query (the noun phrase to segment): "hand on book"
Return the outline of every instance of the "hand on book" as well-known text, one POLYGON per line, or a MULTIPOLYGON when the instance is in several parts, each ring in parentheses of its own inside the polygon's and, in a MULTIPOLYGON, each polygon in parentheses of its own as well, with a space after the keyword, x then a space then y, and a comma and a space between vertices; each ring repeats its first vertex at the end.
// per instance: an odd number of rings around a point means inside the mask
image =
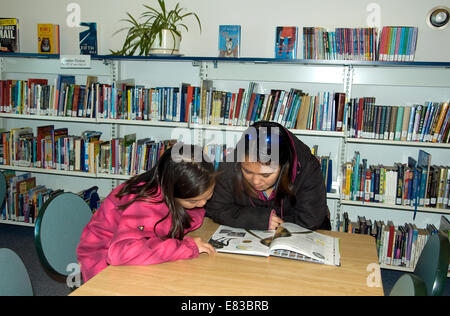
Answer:
POLYGON ((271 218, 269 224, 269 230, 275 230, 284 222, 281 218, 277 216, 273 213, 272 212, 271 218))
POLYGON ((199 250, 199 253, 207 253, 208 255, 215 254, 216 252, 215 248, 207 242, 201 241, 203 240, 199 237, 192 238, 195 242, 199 250))

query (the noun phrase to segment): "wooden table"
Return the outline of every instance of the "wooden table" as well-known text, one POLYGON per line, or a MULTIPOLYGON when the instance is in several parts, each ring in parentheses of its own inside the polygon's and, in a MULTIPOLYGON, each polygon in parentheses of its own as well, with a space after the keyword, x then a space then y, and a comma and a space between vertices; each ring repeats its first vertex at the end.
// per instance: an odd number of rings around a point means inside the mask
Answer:
MULTIPOLYGON (((321 231, 321 232, 340 239, 341 267, 331 266, 273 257, 268 258, 253 256, 218 253, 214 255, 201 254, 199 258, 146 266, 110 266, 91 279, 70 295, 148 295, 177 296, 243 296, 338 295, 384 295, 383 291, 374 238, 370 236, 321 231)), ((189 235, 200 236, 206 241, 219 226, 206 217, 201 228, 189 235)))

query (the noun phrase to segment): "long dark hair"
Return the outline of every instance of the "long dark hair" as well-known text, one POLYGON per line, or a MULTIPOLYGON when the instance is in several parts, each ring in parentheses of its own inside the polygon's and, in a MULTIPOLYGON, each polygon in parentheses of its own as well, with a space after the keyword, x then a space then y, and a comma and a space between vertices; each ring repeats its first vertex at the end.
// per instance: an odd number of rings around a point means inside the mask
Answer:
MULTIPOLYGON (((289 136, 287 132, 283 126, 277 123, 268 121, 258 121, 252 125, 243 134, 236 147, 237 168, 241 168, 241 162, 247 161, 256 162, 266 165, 271 165, 280 166, 280 173, 275 184, 276 190, 275 200, 279 205, 285 197, 289 197, 292 203, 295 204, 295 194, 293 191, 293 184, 291 180, 294 156, 293 149, 290 143, 289 136)), ((251 197, 257 197, 257 193, 250 184, 244 178, 240 169, 236 174, 236 186, 239 194, 245 193, 251 197)))
POLYGON ((177 145, 167 150, 160 158, 151 170, 129 179, 117 194, 116 197, 121 198, 127 195, 131 194, 135 195, 132 199, 118 208, 124 210, 133 203, 137 201, 143 201, 151 203, 165 203, 169 209, 167 215, 157 222, 154 227, 155 234, 157 225, 171 216, 172 222, 171 228, 168 235, 163 237, 159 236, 162 239, 172 238, 183 239, 184 235, 184 230, 189 227, 192 219, 182 206, 177 203, 175 199, 186 199, 196 197, 206 192, 215 182, 216 175, 213 164, 203 151, 201 147, 193 145, 177 145))

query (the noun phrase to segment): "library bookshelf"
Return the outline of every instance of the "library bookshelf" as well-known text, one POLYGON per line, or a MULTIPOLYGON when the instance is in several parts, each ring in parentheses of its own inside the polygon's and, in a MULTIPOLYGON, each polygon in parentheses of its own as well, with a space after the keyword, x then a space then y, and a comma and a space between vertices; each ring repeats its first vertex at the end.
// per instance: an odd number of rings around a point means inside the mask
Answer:
MULTIPOLYGON (((450 63, 436 62, 392 62, 333 60, 289 60, 266 58, 233 58, 172 56, 92 56, 90 69, 69 69, 61 68, 59 55, 18 54, 0 53, 0 80, 26 80, 30 78, 46 78, 52 84, 60 74, 75 76, 76 83, 83 84, 88 76, 96 76, 99 82, 111 85, 122 80, 133 79, 135 86, 154 87, 180 87, 181 83, 187 83, 200 88, 204 80, 211 81, 217 90, 237 93, 239 89, 248 89, 250 81, 257 83, 257 93, 267 95, 273 90, 299 89, 310 95, 318 95, 325 91, 346 93, 346 101, 356 97, 376 97, 376 104, 397 105, 422 104, 427 101, 447 103, 450 99, 450 63)), ((293 126, 289 129, 309 147, 318 146, 319 154, 329 156, 333 162, 332 177, 332 189, 327 196, 333 227, 344 211, 355 217, 360 215, 379 220, 393 219, 397 225, 411 220, 415 207, 345 200, 342 195, 342 164, 351 160, 354 152, 358 151, 373 164, 391 164, 404 161, 409 156, 417 157, 418 149, 429 151, 435 164, 450 166, 449 154, 450 144, 442 143, 387 140, 351 137, 344 122, 344 131, 326 129, 297 129, 293 126)), ((188 131, 191 142, 205 146, 226 141, 229 147, 233 147, 247 126, 203 124, 191 121, 185 122, 105 118, 98 116, 94 118, 8 113, 0 113, 1 127, 5 129, 30 126, 34 129, 38 126, 52 124, 59 128, 68 127, 78 136, 85 130, 101 130, 104 141, 136 132, 137 139, 150 137, 158 141, 174 138, 174 130, 188 131)), ((99 185, 101 196, 105 196, 118 184, 128 179, 130 175, 105 172, 90 172, 44 169, 28 167, 0 165, 0 169, 14 170, 20 173, 29 172, 37 175, 39 183, 60 188, 69 191, 78 191, 90 185, 99 185)), ((438 225, 440 216, 448 216, 450 212, 447 208, 418 207, 417 225, 431 224, 438 225)), ((0 223, 21 224, 8 221, 0 221, 0 223)))

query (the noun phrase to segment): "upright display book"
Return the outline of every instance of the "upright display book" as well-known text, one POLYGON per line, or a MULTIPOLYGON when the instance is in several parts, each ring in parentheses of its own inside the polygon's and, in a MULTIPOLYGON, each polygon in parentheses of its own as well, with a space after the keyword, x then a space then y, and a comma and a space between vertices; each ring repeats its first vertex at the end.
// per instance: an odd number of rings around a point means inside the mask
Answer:
POLYGON ((340 266, 340 258, 339 239, 312 231, 295 224, 285 222, 275 231, 268 231, 248 230, 221 225, 216 231, 208 242, 215 247, 218 252, 262 256, 268 257, 273 256, 330 265, 340 266))
POLYGON ((88 29, 81 32, 80 32, 79 36, 80 52, 81 55, 97 55, 98 53, 97 42, 97 24, 94 22, 82 22, 81 21, 80 26, 84 26, 89 28, 88 29))
POLYGON ((238 58, 240 55, 241 28, 240 25, 219 25, 219 57, 227 57, 238 58))
POLYGON ((19 52, 19 20, 15 18, 0 18, 0 52, 19 52))
POLYGON ((59 25, 53 24, 37 24, 38 49, 38 53, 43 54, 60 54, 60 42, 59 25))
POLYGON ((298 27, 290 26, 276 26, 275 49, 275 58, 286 59, 297 59, 298 32, 298 27))

